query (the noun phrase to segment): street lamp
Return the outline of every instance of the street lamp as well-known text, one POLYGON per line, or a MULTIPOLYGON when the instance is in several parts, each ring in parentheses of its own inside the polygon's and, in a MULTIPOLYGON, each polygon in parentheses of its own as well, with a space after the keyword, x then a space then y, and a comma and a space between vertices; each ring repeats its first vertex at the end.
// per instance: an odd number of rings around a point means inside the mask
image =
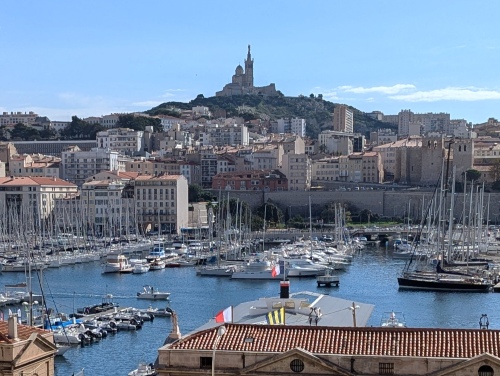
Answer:
POLYGON ((220 325, 217 331, 217 336, 215 342, 214 341, 212 360, 212 376, 215 376, 215 358, 216 350, 217 346, 220 341, 222 337, 225 333, 227 329, 226 328, 224 325, 220 325))
POLYGON ((354 301, 352 304, 353 305, 347 308, 352 311, 353 319, 353 327, 356 327, 356 310, 360 308, 360 306, 359 305, 355 305, 354 301))

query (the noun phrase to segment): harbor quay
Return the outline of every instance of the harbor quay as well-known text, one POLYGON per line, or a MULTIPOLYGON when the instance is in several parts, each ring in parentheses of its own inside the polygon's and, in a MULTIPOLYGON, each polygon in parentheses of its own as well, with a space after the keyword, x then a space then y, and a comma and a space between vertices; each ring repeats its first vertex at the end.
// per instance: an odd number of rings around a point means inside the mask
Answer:
MULTIPOLYGON (((410 205, 410 217, 419 218, 433 196, 433 192, 427 189, 393 190, 388 185, 387 190, 356 190, 346 191, 338 190, 279 192, 247 191, 228 191, 231 198, 247 202, 251 207, 255 208, 268 202, 276 204, 284 213, 288 213, 292 217, 296 215, 309 216, 309 197, 313 206, 319 205, 323 206, 332 202, 347 202, 351 203, 360 209, 365 209, 384 217, 403 217, 407 212, 410 205)), ((489 198, 490 223, 498 222, 500 218, 500 193, 486 193, 485 196, 489 198)), ((455 216, 463 212, 464 198, 469 199, 467 194, 455 193, 456 199, 454 209, 455 216)), ((219 192, 214 190, 214 196, 219 192)))

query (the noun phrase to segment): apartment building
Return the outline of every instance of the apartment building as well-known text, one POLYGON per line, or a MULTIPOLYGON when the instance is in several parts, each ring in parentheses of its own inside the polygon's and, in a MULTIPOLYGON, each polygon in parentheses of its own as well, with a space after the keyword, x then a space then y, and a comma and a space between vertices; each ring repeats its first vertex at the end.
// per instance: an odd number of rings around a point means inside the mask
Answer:
POLYGON ((122 180, 93 180, 82 185, 81 192, 81 204, 80 208, 83 220, 87 221, 87 228, 92 228, 94 233, 104 236, 119 236, 137 228, 135 213, 134 198, 123 194, 123 192, 127 185, 127 182, 122 180))
POLYGON ((348 155, 353 153, 353 144, 354 134, 345 132, 328 130, 321 132, 318 136, 319 152, 323 153, 343 155, 348 155))
POLYGON ((76 147, 71 147, 62 152, 61 171, 61 177, 65 180, 69 181, 79 186, 83 184, 87 178, 101 171, 110 171, 108 170, 124 171, 119 162, 119 154, 118 152, 107 149, 94 148, 89 151, 83 151, 76 147))
POLYGON ((282 163, 282 159, 284 154, 283 150, 283 146, 280 144, 274 145, 270 144, 266 144, 255 148, 252 153, 248 158, 252 163, 252 169, 257 170, 261 169, 268 170, 277 169, 282 163))
POLYGON ((335 106, 334 110, 333 119, 333 130, 338 132, 342 132, 353 133, 354 127, 354 114, 347 106, 339 104, 335 106))
POLYGON ((73 195, 78 192, 78 187, 70 182, 54 177, 11 177, 0 177, 0 208, 12 210, 15 208, 15 213, 26 213, 33 212, 34 218, 47 219, 53 212, 55 200, 73 195))
POLYGON ((176 117, 165 115, 158 115, 154 117, 161 119, 160 120, 160 124, 164 132, 166 132, 173 128, 177 125, 185 124, 185 120, 176 117))
POLYGON ((291 191, 299 191, 309 190, 311 185, 311 164, 309 156, 305 154, 284 154, 283 157, 282 166, 280 170, 288 178, 288 189, 291 191))
POLYGON ((299 118, 281 118, 276 121, 276 129, 275 133, 288 134, 292 134, 297 135, 301 137, 305 137, 306 127, 306 120, 299 118))
POLYGON ((250 171, 243 171, 220 173, 213 177, 212 184, 212 189, 235 190, 247 190, 273 192, 278 191, 284 191, 288 190, 288 180, 284 174, 278 170, 252 170, 250 171))
POLYGON ((385 173, 385 178, 389 180, 393 180, 397 176, 401 176, 401 167, 399 159, 400 154, 402 149, 415 148, 422 148, 422 137, 418 136, 411 137, 381 145, 375 147, 374 146, 372 150, 380 154, 381 158, 381 162, 383 166, 385 173))
POLYGON ((215 146, 233 146, 240 145, 245 146, 249 145, 249 137, 248 128, 244 125, 221 126, 217 124, 213 125, 206 125, 203 131, 200 132, 199 141, 201 146, 206 146, 210 145, 215 146))
POLYGON ((27 176, 56 177, 60 177, 60 165, 61 159, 53 156, 47 156, 39 154, 17 154, 10 157, 9 162, 9 174, 16 177, 27 176))
POLYGON ((97 142, 97 147, 101 149, 108 149, 119 152, 120 154, 127 155, 136 155, 144 150, 144 132, 126 128, 116 128, 112 129, 109 129, 105 131, 98 132, 96 136, 97 142))
POLYGON ((178 175, 180 174, 180 166, 177 160, 171 159, 161 159, 153 158, 149 159, 143 158, 140 158, 129 161, 127 161, 125 165, 125 170, 128 172, 133 172, 146 175, 157 175, 161 174, 178 175))
POLYGON ((134 197, 136 205, 136 215, 137 221, 144 231, 154 228, 159 228, 162 233, 180 234, 182 228, 188 226, 188 186, 187 179, 181 175, 165 175, 160 176, 144 175, 140 175, 132 182, 134 189, 134 197))
POLYGON ((311 179, 313 182, 330 181, 342 181, 340 178, 340 164, 339 157, 328 157, 315 160, 313 160, 311 164, 311 179))
POLYGON ((27 113, 25 112, 3 112, 0 116, 0 126, 4 127, 5 126, 13 126, 19 123, 23 124, 27 126, 30 126, 36 123, 37 118, 39 118, 39 115, 31 111, 27 113))

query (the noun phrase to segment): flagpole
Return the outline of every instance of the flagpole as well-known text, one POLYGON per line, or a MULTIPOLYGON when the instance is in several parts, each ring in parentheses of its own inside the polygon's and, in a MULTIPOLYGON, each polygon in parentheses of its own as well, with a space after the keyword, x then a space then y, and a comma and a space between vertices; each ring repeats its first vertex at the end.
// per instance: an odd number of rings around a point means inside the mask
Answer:
POLYGON ((231 307, 231 323, 235 322, 234 321, 234 309, 233 305, 229 306, 231 307))

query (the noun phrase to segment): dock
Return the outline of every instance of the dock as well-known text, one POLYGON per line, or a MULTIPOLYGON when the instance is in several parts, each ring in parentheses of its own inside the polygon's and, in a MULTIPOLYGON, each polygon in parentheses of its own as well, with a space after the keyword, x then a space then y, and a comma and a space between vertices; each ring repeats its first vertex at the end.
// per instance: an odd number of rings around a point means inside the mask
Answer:
POLYGON ((329 273, 326 274, 321 276, 317 276, 316 280, 317 282, 317 287, 323 287, 321 286, 327 287, 331 287, 333 286, 338 287, 340 282, 339 278, 337 275, 333 275, 329 273))
POLYGON ((495 284, 492 289, 492 291, 496 293, 500 292, 500 282, 496 284, 495 284))

